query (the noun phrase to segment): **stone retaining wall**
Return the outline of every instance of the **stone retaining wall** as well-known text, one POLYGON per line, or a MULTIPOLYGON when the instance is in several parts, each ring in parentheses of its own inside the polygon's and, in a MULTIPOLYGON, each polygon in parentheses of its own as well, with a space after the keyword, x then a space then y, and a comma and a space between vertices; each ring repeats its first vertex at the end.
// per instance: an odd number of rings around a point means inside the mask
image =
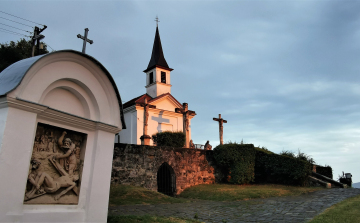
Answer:
POLYGON ((220 171, 215 171, 212 159, 212 151, 208 151, 196 149, 175 148, 137 145, 116 143, 114 151, 112 176, 111 179, 112 183, 125 184, 144 187, 157 192, 157 172, 160 166, 165 162, 173 168, 176 176, 176 188, 175 193, 177 194, 181 193, 184 189, 195 185, 204 184, 211 184, 222 178, 220 171))

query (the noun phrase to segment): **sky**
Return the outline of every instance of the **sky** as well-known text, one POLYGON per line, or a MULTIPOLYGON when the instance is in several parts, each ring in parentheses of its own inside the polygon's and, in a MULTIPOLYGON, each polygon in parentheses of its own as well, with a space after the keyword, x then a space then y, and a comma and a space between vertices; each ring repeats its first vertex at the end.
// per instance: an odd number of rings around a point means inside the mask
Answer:
POLYGON ((276 153, 284 151, 302 152, 312 157, 318 165, 331 165, 335 179, 344 172, 353 174, 353 182, 360 181, 360 78, 360 2, 354 1, 305 0, 301 1, 199 1, 12 1, 1 0, 0 5, 0 43, 19 40, 21 36, 9 33, 5 29, 28 35, 18 28, 31 31, 36 24, 11 16, 6 13, 48 26, 42 33, 45 37, 44 41, 54 50, 72 49, 82 51, 82 42, 76 34, 84 35, 84 29, 89 28, 88 38, 95 42, 87 45, 85 52, 103 64, 112 75, 118 87, 123 103, 145 93, 145 70, 150 60, 156 27, 155 16, 159 18, 159 29, 164 55, 169 66, 174 69, 171 73, 172 95, 181 103, 186 102, 197 115, 191 120, 192 138, 195 144, 204 144, 208 139, 213 148, 219 144, 218 122, 211 120, 219 114, 228 121, 224 126, 224 142, 243 142, 266 148, 276 153), (15 23, 5 19, 10 19, 30 26, 15 23))

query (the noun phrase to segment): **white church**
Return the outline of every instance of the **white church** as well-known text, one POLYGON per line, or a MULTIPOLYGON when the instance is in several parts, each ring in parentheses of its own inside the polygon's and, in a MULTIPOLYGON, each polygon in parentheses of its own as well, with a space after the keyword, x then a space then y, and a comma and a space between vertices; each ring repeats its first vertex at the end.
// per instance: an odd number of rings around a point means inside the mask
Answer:
POLYGON ((185 147, 189 148, 189 142, 191 139, 191 120, 196 114, 194 111, 188 110, 187 102, 182 104, 171 94, 171 72, 173 69, 169 68, 164 56, 161 43, 158 27, 157 26, 151 58, 147 68, 143 71, 146 75, 146 93, 135 98, 123 104, 125 122, 127 127, 119 133, 120 143, 150 145, 154 145, 153 139, 152 141, 150 137, 158 132, 170 131, 175 132, 184 132, 186 136, 186 140, 185 147))

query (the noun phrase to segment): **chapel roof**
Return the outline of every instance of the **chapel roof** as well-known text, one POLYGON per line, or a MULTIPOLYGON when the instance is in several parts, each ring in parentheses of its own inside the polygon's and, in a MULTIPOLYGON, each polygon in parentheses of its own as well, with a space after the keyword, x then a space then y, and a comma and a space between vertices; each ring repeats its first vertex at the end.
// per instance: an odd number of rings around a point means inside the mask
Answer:
POLYGON ((147 69, 143 71, 146 72, 154 68, 155 67, 159 67, 168 70, 174 70, 170 68, 169 67, 164 57, 158 28, 157 26, 153 47, 152 54, 147 69))
POLYGON ((148 94, 144 94, 132 99, 127 102, 123 104, 123 108, 125 109, 125 108, 129 107, 138 103, 144 103, 145 96, 147 99, 147 103, 151 104, 152 103, 159 100, 164 97, 169 96, 175 103, 178 107, 182 107, 181 103, 176 100, 170 93, 166 93, 154 98, 153 98, 149 95, 148 94))
POLYGON ((94 58, 86 54, 73 50, 60 50, 57 51, 41 55, 24 59, 12 64, 5 69, 0 73, 0 97, 4 96, 19 86, 21 82, 26 74, 31 68, 34 65, 42 58, 44 58, 50 55, 64 52, 73 53, 80 55, 88 59, 97 65, 106 75, 113 87, 117 97, 120 110, 120 114, 122 125, 122 129, 126 129, 126 126, 123 113, 123 108, 121 98, 117 87, 115 82, 111 75, 103 65, 98 61, 94 58))

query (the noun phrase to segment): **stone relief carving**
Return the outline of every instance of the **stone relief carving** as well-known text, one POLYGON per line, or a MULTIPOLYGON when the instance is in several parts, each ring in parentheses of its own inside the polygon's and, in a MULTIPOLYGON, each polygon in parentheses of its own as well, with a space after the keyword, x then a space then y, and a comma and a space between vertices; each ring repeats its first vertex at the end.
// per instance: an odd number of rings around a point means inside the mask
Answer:
POLYGON ((49 125, 38 123, 30 165, 27 184, 24 199, 24 204, 77 204, 78 200, 85 149, 87 135, 82 133, 64 129, 49 125))

